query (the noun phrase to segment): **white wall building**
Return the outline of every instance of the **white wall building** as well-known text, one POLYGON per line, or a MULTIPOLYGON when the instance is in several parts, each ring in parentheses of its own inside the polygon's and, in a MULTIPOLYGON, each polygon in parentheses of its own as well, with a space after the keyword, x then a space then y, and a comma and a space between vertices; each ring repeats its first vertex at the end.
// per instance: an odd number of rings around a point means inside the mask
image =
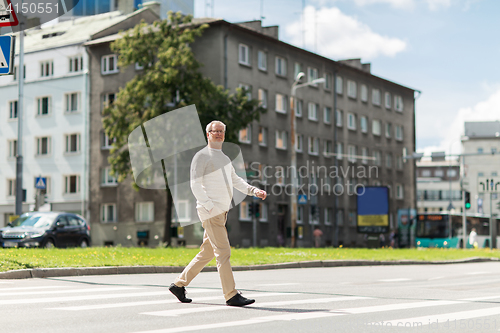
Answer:
MULTIPOLYGON (((467 188, 471 195, 471 213, 482 213, 488 215, 490 214, 490 193, 483 194, 478 191, 478 183, 481 179, 495 179, 495 183, 500 181, 500 121, 492 121, 490 122, 465 122, 465 134, 462 140, 462 150, 465 154, 470 153, 483 153, 486 155, 470 156, 466 156, 464 161, 465 167, 465 179, 468 184, 467 188)), ((493 195, 492 208, 492 214, 500 214, 498 207, 500 200, 500 194, 493 195)))

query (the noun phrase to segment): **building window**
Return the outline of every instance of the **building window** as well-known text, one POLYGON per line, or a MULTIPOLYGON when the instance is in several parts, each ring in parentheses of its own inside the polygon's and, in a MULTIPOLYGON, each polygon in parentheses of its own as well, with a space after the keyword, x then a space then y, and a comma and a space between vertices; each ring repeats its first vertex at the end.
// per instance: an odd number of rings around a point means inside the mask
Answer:
POLYGON ((450 169, 448 170, 447 171, 447 177, 451 178, 452 177, 456 177, 457 175, 457 171, 454 169, 450 169))
POLYGON ((285 149, 287 148, 287 132, 285 131, 278 131, 277 129, 276 134, 276 147, 274 148, 286 150, 285 149))
POLYGON ((336 78, 336 90, 337 94, 343 94, 343 81, 342 77, 338 76, 336 78))
POLYGON ((295 113, 296 117, 302 117, 303 113, 303 100, 297 99, 296 108, 295 113))
POLYGON ((189 201, 187 200, 178 200, 175 204, 175 213, 177 216, 177 222, 190 222, 191 220, 190 208, 189 201))
POLYGON ((248 221, 251 220, 250 208, 249 203, 251 202, 243 201, 242 201, 239 206, 239 219, 244 221, 248 221))
POLYGON ((101 149, 108 149, 112 148, 112 144, 116 141, 116 138, 110 139, 110 137, 104 132, 102 132, 102 144, 101 149))
POLYGON ((398 125, 396 125, 395 128, 395 139, 399 141, 402 141, 403 139, 403 127, 398 125))
POLYGON ((309 223, 315 225, 319 224, 319 207, 316 205, 310 205, 309 216, 309 223))
POLYGON ((249 47, 247 45, 243 44, 239 44, 239 63, 245 65, 250 65, 249 51, 249 47))
POLYGON ((260 70, 267 71, 267 53, 264 52, 259 50, 258 53, 258 67, 260 70))
POLYGON ((103 75, 117 73, 119 72, 118 63, 118 56, 113 54, 111 55, 102 56, 101 61, 101 74, 103 75))
POLYGON ((357 97, 357 84, 355 81, 349 80, 347 82, 347 93, 348 97, 355 98, 357 97))
POLYGON ((349 226, 354 227, 355 227, 357 223, 356 222, 356 212, 352 210, 350 210, 348 215, 349 221, 349 226))
POLYGON ((343 159, 343 144, 338 142, 336 144, 336 155, 337 159, 343 159))
POLYGON ((299 63, 295 62, 294 65, 294 80, 295 80, 297 76, 301 71, 302 73, 302 65, 299 63))
MULTIPOLYGON (((14 67, 13 80, 16 81, 17 81, 18 75, 18 66, 16 66, 14 67)), ((24 65, 23 68, 23 78, 26 79, 26 65, 24 65)))
POLYGON ((267 90, 262 89, 258 89, 258 98, 260 106, 264 108, 267 108, 267 90))
POLYGON ((331 90, 331 77, 332 77, 330 73, 325 72, 324 76, 325 78, 324 89, 327 90, 331 90))
POLYGON ((363 164, 367 164, 368 162, 368 149, 366 147, 362 147, 361 150, 361 157, 362 155, 361 161, 363 164))
POLYGON ((287 72, 287 64, 286 59, 282 58, 283 57, 276 56, 276 66, 275 71, 276 69, 276 74, 282 76, 286 76, 287 72))
POLYGON ((46 77, 53 76, 54 72, 53 65, 53 61, 51 60, 49 61, 45 61, 40 63, 41 67, 40 77, 46 77))
POLYGON ((15 101, 10 101, 9 104, 9 119, 16 119, 18 116, 18 102, 17 100, 15 101))
POLYGON ((373 159, 374 165, 380 166, 381 164, 381 152, 378 150, 374 150, 373 153, 373 159))
POLYGON ((67 175, 69 176, 64 176, 64 185, 65 183, 64 192, 66 194, 72 194, 79 193, 80 191, 80 176, 78 175, 67 175))
POLYGON ((324 143, 324 153, 325 157, 331 157, 333 152, 333 142, 330 140, 325 140, 324 143))
POLYGON ((392 155, 391 153, 387 153, 386 156, 386 167, 388 168, 392 168, 392 155))
POLYGON ((356 157, 357 153, 356 150, 356 146, 352 145, 348 145, 348 160, 351 162, 356 162, 356 157))
POLYGON ((381 98, 380 91, 379 89, 373 89, 372 92, 372 104, 378 106, 380 106, 381 102, 381 98))
POLYGON ((402 112, 403 110, 403 100, 402 96, 396 95, 394 97, 394 107, 396 111, 402 112))
POLYGON ((260 203, 260 212, 259 221, 262 222, 267 222, 268 220, 268 207, 266 203, 260 203))
POLYGON ((8 157, 12 158, 17 156, 17 140, 8 140, 9 151, 8 156, 8 157))
POLYGON ((341 110, 337 109, 336 112, 336 126, 338 127, 342 127, 343 125, 343 112, 341 110))
POLYGON ((245 94, 248 99, 248 100, 252 100, 252 87, 253 86, 241 83, 240 83, 238 87, 242 89, 245 93, 245 94))
POLYGON ((477 149, 477 153, 482 154, 484 150, 482 150, 484 149, 480 147, 478 148, 477 149))
POLYGON ((398 155, 396 158, 396 169, 398 170, 402 170, 403 168, 403 159, 401 155, 398 155))
POLYGON ((368 129, 367 121, 367 117, 363 116, 360 119, 360 128, 362 133, 367 133, 368 129))
POLYGON ((72 153, 79 152, 80 150, 80 143, 81 135, 79 134, 68 134, 70 135, 65 135, 65 144, 66 142, 65 148, 65 152, 68 153, 72 153))
POLYGON ((258 135, 259 145, 262 146, 267 146, 267 128, 265 127, 260 126, 259 129, 259 137, 258 135))
POLYGON ((308 104, 308 119, 313 121, 317 121, 318 119, 318 104, 310 102, 308 104))
POLYGON ((69 72, 79 72, 83 70, 83 57, 81 56, 77 56, 69 58, 69 72))
POLYGON ((110 185, 116 185, 117 183, 117 178, 111 175, 111 167, 106 167, 102 169, 101 170, 101 185, 105 185, 103 186, 110 185))
POLYGON ((421 172, 421 176, 424 177, 430 177, 431 175, 431 171, 429 170, 422 170, 421 172))
POLYGON ((319 151, 319 138, 311 137, 310 137, 308 139, 308 153, 311 155, 318 155, 319 151))
POLYGON ((284 168, 281 166, 276 166, 276 175, 275 173, 276 180, 276 184, 279 185, 285 185, 285 175, 284 168))
POLYGON ((76 92, 75 93, 71 93, 65 94, 65 112, 78 112, 79 110, 79 106, 80 94, 76 92))
POLYGON ((324 107, 324 123, 327 124, 331 124, 332 108, 330 107, 324 107))
POLYGON ((363 102, 367 102, 368 100, 368 89, 366 85, 362 84, 361 87, 361 101, 363 102))
POLYGON ((386 123, 385 126, 385 134, 386 138, 391 138, 391 135, 392 127, 391 123, 386 123))
POLYGON ((154 202, 137 202, 135 206, 135 218, 136 222, 153 222, 154 220, 154 202))
POLYGON ((51 98, 48 96, 44 96, 46 97, 41 97, 37 98, 37 115, 41 116, 44 115, 48 115, 51 111, 51 98))
POLYGON ((7 179, 7 195, 8 197, 12 197, 16 195, 16 179, 7 179))
POLYGON ((373 120, 372 125, 372 134, 378 136, 382 135, 381 134, 381 125, 380 120, 373 120))
POLYGON ((348 120, 347 125, 348 129, 352 130, 356 130, 356 116, 352 113, 348 113, 348 120))
POLYGON ((402 184, 396 184, 396 199, 403 199, 404 197, 404 188, 402 184))
POLYGON ((286 96, 285 96, 281 94, 276 94, 276 112, 285 113, 287 112, 287 109, 286 96))
MULTIPOLYGON (((316 68, 308 67, 308 82, 311 82, 317 79, 318 79, 318 70, 316 68)), ((316 86, 318 85, 313 85, 316 86)))
POLYGON ((49 155, 51 151, 51 138, 49 137, 38 137, 40 138, 36 138, 37 156, 49 155))
POLYGON ((109 107, 110 105, 111 107, 114 102, 115 98, 115 93, 107 93, 103 95, 103 108, 109 107))
POLYGON ((302 152, 303 150, 303 135, 297 134, 296 135, 295 146, 296 152, 302 152))
POLYGON ((114 203, 109 203, 107 204, 102 204, 101 207, 101 222, 116 222, 116 204, 114 203))
POLYGON ((251 126, 250 124, 245 128, 240 130, 239 133, 239 142, 244 143, 251 143, 251 126))
POLYGON ((386 109, 390 109, 391 107, 391 97, 390 93, 386 92, 385 95, 385 107, 386 109))
POLYGON ((297 209, 297 224, 302 224, 303 222, 303 206, 298 206, 297 209))

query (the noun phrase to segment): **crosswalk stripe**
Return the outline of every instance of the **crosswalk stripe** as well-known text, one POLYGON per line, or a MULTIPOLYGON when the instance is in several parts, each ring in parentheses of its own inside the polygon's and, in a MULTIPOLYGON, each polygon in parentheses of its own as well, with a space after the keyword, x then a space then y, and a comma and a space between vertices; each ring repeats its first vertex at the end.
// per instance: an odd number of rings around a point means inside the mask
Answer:
POLYGON ((385 279, 377 280, 380 282, 398 282, 409 281, 412 279, 408 278, 397 278, 393 279, 385 279))
MULTIPOLYGON (((64 288, 66 287, 58 286, 39 286, 35 287, 23 287, 5 288, 0 288, 0 292, 9 291, 28 290, 34 290, 45 289, 64 288)), ((0 295, 2 295, 1 293, 0 295)))
POLYGON ((449 305, 460 304, 465 302, 459 301, 423 301, 425 302, 402 303, 383 305, 365 307, 351 308, 332 310, 330 312, 342 314, 363 314, 368 313, 388 311, 397 310, 411 309, 427 307, 449 305))
POLYGON ((280 283, 276 284, 259 284, 256 286, 287 286, 298 285, 301 283, 280 283))
POLYGON ((57 290, 50 290, 38 291, 22 292, 0 293, 0 297, 9 296, 26 296, 30 295, 51 294, 57 294, 80 293, 102 292, 113 291, 136 290, 141 288, 127 287, 109 287, 107 288, 95 288, 79 289, 57 290))
MULTIPOLYGON (((52 310, 79 311, 88 310, 96 310, 112 308, 129 307, 161 304, 180 303, 176 298, 171 299, 152 301, 130 302, 119 303, 103 304, 92 305, 84 306, 79 306, 56 308, 49 308, 52 310)), ((257 293, 253 294, 246 294, 245 297, 268 297, 275 296, 292 295, 296 295, 296 293, 257 293)), ((218 296, 204 297, 194 299, 195 303, 205 301, 219 300, 223 300, 223 295, 218 296)), ((172 297, 174 296, 170 294, 172 297)))
POLYGON ((289 321, 294 320, 294 321, 310 319, 314 319, 333 316, 335 315, 330 313, 324 312, 310 312, 306 313, 297 313, 281 315, 260 317, 252 318, 251 319, 209 324, 188 326, 155 330, 148 331, 134 332, 137 333, 172 333, 194 331, 227 327, 238 327, 255 324, 260 324, 275 321, 289 321))
POLYGON ((498 315, 500 314, 500 307, 493 307, 495 308, 490 308, 474 310, 457 312, 442 314, 400 319, 388 321, 384 321, 379 323, 371 323, 374 324, 379 324, 383 323, 385 327, 388 325, 397 326, 399 322, 401 324, 410 323, 415 324, 428 325, 438 323, 445 323, 449 321, 461 320, 498 315))
MULTIPOLYGON (((259 307, 274 306, 281 306, 302 304, 323 303, 354 300, 367 299, 372 299, 369 297, 364 297, 348 296, 346 297, 323 298, 311 299, 294 300, 284 301, 280 301, 259 303, 255 303, 255 306, 259 307)), ((145 315, 162 316, 178 316, 183 314, 187 314, 201 312, 206 312, 222 310, 233 309, 239 309, 241 308, 222 306, 211 306, 207 307, 187 308, 180 309, 168 310, 140 313, 145 315)), ((257 296, 252 296, 248 295, 248 297, 255 297, 257 296)), ((248 306, 252 308, 252 305, 248 306)))
POLYGON ((463 301, 478 301, 494 299, 499 299, 500 297, 500 295, 493 295, 495 296, 491 296, 479 297, 474 298, 460 299, 463 301))

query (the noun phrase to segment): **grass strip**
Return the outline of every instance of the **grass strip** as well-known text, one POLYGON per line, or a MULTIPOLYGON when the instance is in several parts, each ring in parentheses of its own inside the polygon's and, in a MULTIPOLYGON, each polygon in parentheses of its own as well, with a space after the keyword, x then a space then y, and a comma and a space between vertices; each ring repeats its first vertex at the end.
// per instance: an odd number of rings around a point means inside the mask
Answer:
MULTIPOLYGON (((197 253, 199 249, 177 248, 137 248, 115 247, 93 247, 84 249, 77 248, 67 249, 28 249, 22 248, 0 249, 0 271, 5 271, 28 268, 96 267, 117 266, 141 266, 145 265, 162 266, 186 266, 197 253)), ((500 251, 487 249, 396 249, 388 248, 376 249, 354 248, 269 248, 244 248, 232 249, 231 262, 233 266, 269 264, 318 260, 364 260, 387 261, 405 260, 428 261, 443 261, 463 259, 475 257, 500 258, 500 251)), ((210 262, 208 266, 216 266, 215 259, 210 262)))

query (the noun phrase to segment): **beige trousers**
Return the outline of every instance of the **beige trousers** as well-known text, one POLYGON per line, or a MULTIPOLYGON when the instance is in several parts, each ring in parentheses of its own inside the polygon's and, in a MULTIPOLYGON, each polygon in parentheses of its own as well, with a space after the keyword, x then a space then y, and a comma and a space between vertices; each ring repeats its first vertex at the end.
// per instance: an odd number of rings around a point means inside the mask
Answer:
POLYGON ((199 252, 185 268, 173 283, 179 287, 184 287, 189 285, 190 283, 211 260, 215 257, 225 299, 228 300, 237 294, 235 287, 235 283, 230 262, 230 246, 227 231, 225 226, 227 217, 227 212, 222 214, 201 222, 205 230, 202 244, 199 252))

